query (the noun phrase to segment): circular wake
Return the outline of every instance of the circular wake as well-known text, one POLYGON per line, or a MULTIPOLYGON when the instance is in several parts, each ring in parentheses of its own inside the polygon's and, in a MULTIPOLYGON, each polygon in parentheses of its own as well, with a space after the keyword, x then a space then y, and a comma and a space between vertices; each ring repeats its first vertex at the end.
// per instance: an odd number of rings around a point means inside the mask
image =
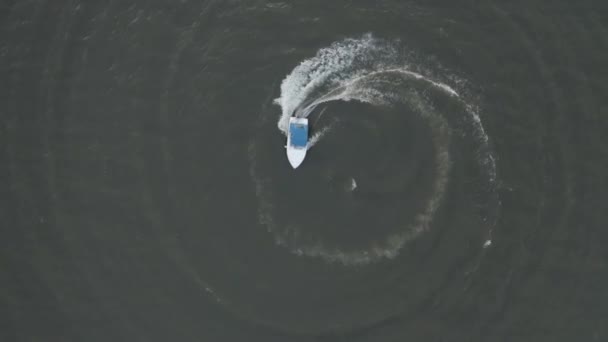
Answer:
POLYGON ((443 71, 439 77, 423 61, 403 49, 398 42, 389 42, 366 35, 359 39, 347 39, 320 50, 315 57, 303 61, 282 81, 280 97, 273 102, 282 108, 277 127, 286 134, 289 116, 309 117, 312 127, 310 146, 317 146, 299 170, 292 171, 267 161, 275 159, 267 154, 279 152, 273 146, 277 142, 257 135, 250 145, 251 174, 258 199, 259 220, 275 238, 276 242, 296 254, 349 265, 365 264, 385 258, 394 258, 407 243, 430 229, 446 195, 453 165, 460 164, 476 187, 470 190, 478 200, 483 221, 487 222, 486 236, 490 235, 498 202, 495 191, 496 167, 481 121, 473 106, 449 83, 463 83, 443 71), (355 231, 348 227, 364 227, 355 231))

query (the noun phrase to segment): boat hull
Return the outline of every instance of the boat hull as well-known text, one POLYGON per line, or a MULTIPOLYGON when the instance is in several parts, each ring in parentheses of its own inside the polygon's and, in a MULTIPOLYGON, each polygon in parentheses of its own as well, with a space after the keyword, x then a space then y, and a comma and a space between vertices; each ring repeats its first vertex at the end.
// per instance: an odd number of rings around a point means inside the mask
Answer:
POLYGON ((291 117, 289 124, 289 131, 287 135, 287 143, 286 148, 288 160, 290 164, 294 169, 300 166, 305 158, 308 147, 308 120, 305 118, 301 118, 291 117))
POLYGON ((290 148, 288 146, 287 150, 287 154, 288 160, 291 165, 294 169, 300 166, 305 158, 306 154, 306 149, 302 149, 290 148))

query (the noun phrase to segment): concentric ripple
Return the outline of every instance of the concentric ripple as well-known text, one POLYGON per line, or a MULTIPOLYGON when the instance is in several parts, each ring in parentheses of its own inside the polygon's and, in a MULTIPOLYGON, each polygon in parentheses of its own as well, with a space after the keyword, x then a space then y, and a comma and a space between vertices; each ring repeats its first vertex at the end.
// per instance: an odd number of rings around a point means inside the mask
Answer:
POLYGON ((605 311, 608 306, 606 178, 608 171, 608 82, 604 71, 608 57, 608 21, 602 6, 564 1, 466 3, 410 1, 260 1, 98 2, 6 1, 0 12, 0 67, 4 87, 0 121, 0 174, 2 181, 2 305, 4 314, 0 341, 38 340, 371 341, 606 341, 605 311), (303 166, 291 170, 284 153, 284 124, 288 115, 309 116, 312 127, 311 149, 303 166), (373 30, 374 36, 361 36, 361 30, 373 30))
MULTIPOLYGON (((289 116, 311 117, 313 137, 310 144, 315 146, 301 170, 293 171, 264 161, 270 160, 268 153, 278 152, 268 145, 277 143, 259 135, 250 142, 251 173, 259 203, 259 220, 274 236, 276 243, 289 249, 292 253, 347 265, 358 265, 395 258, 407 243, 431 229, 448 187, 452 165, 470 159, 475 163, 475 188, 482 218, 488 224, 486 234, 490 234, 499 204, 495 190, 496 176, 495 160, 475 105, 462 96, 452 83, 460 84, 464 82, 410 52, 399 42, 382 40, 368 34, 358 39, 345 39, 319 51, 315 56, 300 63, 282 82, 280 97, 273 102, 282 108, 277 127, 285 135, 289 116), (366 223, 369 231, 354 239, 347 228, 355 223, 366 223), (316 188, 315 201, 308 201, 298 198, 310 192, 316 188), (380 160, 373 156, 387 155, 380 160), (326 211, 329 207, 341 210, 326 211)), ((263 115, 260 125, 265 125, 269 118, 263 115)))

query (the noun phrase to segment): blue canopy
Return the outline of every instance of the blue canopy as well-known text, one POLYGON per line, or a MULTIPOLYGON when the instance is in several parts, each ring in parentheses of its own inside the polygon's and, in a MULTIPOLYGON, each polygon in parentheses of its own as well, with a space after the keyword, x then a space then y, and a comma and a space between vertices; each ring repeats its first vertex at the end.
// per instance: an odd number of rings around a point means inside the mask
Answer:
POLYGON ((303 124, 295 123, 290 123, 290 127, 289 131, 290 135, 290 141, 292 146, 297 147, 305 148, 307 146, 308 136, 308 126, 303 124))

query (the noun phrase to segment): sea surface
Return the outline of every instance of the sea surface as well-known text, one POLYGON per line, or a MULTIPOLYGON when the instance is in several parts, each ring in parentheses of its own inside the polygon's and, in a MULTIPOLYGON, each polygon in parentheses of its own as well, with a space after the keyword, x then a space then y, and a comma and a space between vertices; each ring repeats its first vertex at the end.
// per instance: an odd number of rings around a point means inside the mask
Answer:
POLYGON ((375 341, 608 341, 608 5, 607 1, 452 1, 444 0, 150 1, 5 0, 0 3, 0 341, 205 341, 292 342, 375 341), (311 133, 306 161, 294 171, 285 155, 287 124, 290 116, 308 117, 311 133))

